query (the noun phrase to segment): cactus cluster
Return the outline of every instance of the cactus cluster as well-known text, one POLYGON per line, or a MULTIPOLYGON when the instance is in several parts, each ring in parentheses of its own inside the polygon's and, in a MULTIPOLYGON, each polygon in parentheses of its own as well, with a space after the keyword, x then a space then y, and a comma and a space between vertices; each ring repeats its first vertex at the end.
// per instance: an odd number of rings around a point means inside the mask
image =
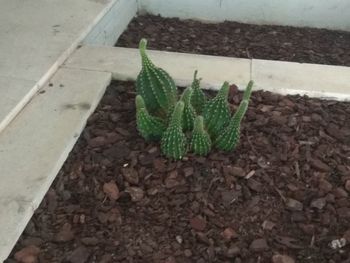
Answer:
POLYGON ((237 111, 231 116, 230 108, 228 103, 229 83, 225 81, 217 95, 212 99, 208 100, 200 87, 200 83, 201 79, 197 78, 197 71, 195 71, 192 84, 183 91, 182 95, 178 99, 178 92, 174 81, 166 71, 154 65, 147 55, 146 50, 147 40, 141 39, 139 47, 142 63, 142 68, 137 78, 136 85, 136 114, 137 128, 141 136, 150 141, 160 141, 161 145, 161 151, 165 156, 176 160, 181 159, 190 151, 198 155, 204 156, 208 154, 213 147, 225 151, 232 151, 236 146, 239 141, 240 135, 240 124, 246 112, 252 90, 253 82, 249 82, 237 111))

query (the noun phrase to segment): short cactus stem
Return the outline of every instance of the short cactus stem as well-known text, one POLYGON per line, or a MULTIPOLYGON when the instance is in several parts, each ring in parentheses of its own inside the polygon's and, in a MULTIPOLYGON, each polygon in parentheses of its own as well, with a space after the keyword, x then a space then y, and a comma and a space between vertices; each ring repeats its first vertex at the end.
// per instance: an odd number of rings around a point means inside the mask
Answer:
POLYGON ((135 102, 136 102, 136 118, 137 128, 141 135, 143 137, 147 140, 160 140, 165 129, 166 128, 164 122, 159 118, 150 115, 147 110, 143 99, 141 95, 137 95, 135 102))
POLYGON ((205 156, 210 152, 211 148, 211 140, 209 134, 205 131, 204 126, 204 121, 202 116, 197 116, 195 120, 194 127, 193 131, 190 145, 191 151, 192 151, 196 154, 201 156, 205 156))
POLYGON ((185 134, 183 133, 182 122, 182 117, 184 109, 184 101, 179 101, 175 106, 170 122, 168 127, 164 133, 161 142, 161 148, 162 152, 166 157, 178 160, 183 158, 187 151, 187 140, 185 134))
POLYGON ((240 137, 240 125, 243 118, 247 110, 252 90, 253 85, 253 81, 250 81, 244 93, 243 98, 237 110, 231 119, 228 126, 222 131, 216 139, 215 141, 215 145, 218 149, 226 151, 232 151, 237 145, 239 141, 240 137))
POLYGON ((202 114, 204 106, 206 102, 206 98, 204 93, 200 88, 200 83, 201 79, 198 79, 197 76, 197 69, 194 74, 193 83, 192 81, 191 87, 193 91, 191 97, 191 103, 193 106, 195 110, 198 115, 202 114))
POLYGON ((229 86, 228 82, 225 82, 215 98, 211 100, 205 105, 203 113, 204 120, 207 130, 209 134, 212 138, 216 138, 224 126, 229 122, 230 116, 230 112, 229 105, 227 100, 228 98, 229 86))
POLYGON ((139 46, 140 53, 142 61, 142 68, 137 78, 136 83, 136 88, 137 94, 142 96, 144 98, 147 109, 153 114, 160 114, 158 115, 163 116, 168 113, 168 109, 172 107, 176 103, 177 89, 173 80, 167 72, 162 69, 155 66, 149 58, 146 53, 147 42, 145 39, 141 39, 139 46))
POLYGON ((191 131, 193 130, 194 122, 196 114, 196 113, 191 103, 191 96, 193 91, 191 87, 187 87, 183 92, 181 99, 184 103, 184 108, 182 120, 182 124, 184 132, 191 131))

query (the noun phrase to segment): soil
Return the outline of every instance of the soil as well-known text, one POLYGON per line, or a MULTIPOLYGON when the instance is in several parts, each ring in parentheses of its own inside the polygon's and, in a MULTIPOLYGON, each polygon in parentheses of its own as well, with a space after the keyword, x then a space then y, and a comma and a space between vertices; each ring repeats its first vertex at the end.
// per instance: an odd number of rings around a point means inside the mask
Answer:
MULTIPOLYGON (((78 263, 91 262, 154 263, 262 262, 286 263, 299 262, 322 263, 350 262, 350 103, 327 101, 298 96, 281 96, 267 92, 257 91, 252 93, 252 100, 242 125, 241 141, 236 151, 226 154, 215 150, 206 158, 190 155, 182 161, 170 161, 162 157, 157 144, 146 143, 138 134, 135 126, 134 89, 132 83, 112 82, 96 111, 90 118, 85 129, 49 191, 24 232, 6 263, 17 262, 63 262, 78 263)), ((232 86, 230 94, 230 102, 235 109, 243 95, 232 86)))
POLYGON ((208 24, 190 20, 180 20, 176 18, 162 18, 158 16, 145 15, 136 17, 129 25, 118 41, 117 46, 133 47, 137 47, 140 40, 143 37, 149 40, 149 48, 151 49, 224 56, 248 58, 293 61, 297 62, 323 64, 350 66, 350 32, 325 30, 326 29, 300 28, 281 26, 270 26, 252 25, 233 22, 227 22, 215 24, 208 24))

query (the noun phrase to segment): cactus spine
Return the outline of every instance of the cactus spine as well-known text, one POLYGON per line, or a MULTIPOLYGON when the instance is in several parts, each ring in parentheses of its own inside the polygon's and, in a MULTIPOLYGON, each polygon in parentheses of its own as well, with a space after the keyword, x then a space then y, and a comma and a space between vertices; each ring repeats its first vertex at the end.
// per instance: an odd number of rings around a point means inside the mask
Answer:
POLYGON ((167 72, 162 69, 155 66, 149 58, 146 53, 147 40, 143 39, 140 41, 139 48, 140 52, 142 61, 142 68, 137 78, 136 84, 136 88, 137 94, 141 95, 145 102, 147 109, 152 113, 157 114, 161 116, 166 116, 169 110, 175 105, 177 97, 177 88, 173 80, 167 72))
POLYGON ((222 129, 229 121, 230 117, 230 111, 229 106, 227 100, 228 98, 229 86, 228 82, 224 82, 223 86, 221 88, 216 97, 211 100, 205 105, 203 113, 204 121, 208 132, 212 138, 216 138, 218 134, 222 129))
POLYGON ((198 116, 195 120, 190 147, 193 152, 198 155, 203 156, 207 155, 210 152, 211 148, 211 140, 209 135, 204 129, 204 123, 203 118, 202 116, 198 116))
POLYGON ((187 140, 185 135, 182 129, 182 117, 184 109, 184 102, 179 100, 175 106, 173 113, 171 117, 170 122, 168 127, 164 133, 161 142, 161 149, 164 154, 169 158, 173 159, 178 160, 183 158, 187 151, 187 140))
POLYGON ((206 98, 204 93, 200 87, 200 83, 201 79, 197 79, 197 69, 194 74, 193 83, 192 81, 191 87, 193 91, 192 94, 191 99, 191 103, 197 114, 200 115, 202 114, 204 106, 206 102, 206 98))
POLYGON ((252 89, 253 85, 253 81, 250 81, 244 93, 243 98, 237 110, 231 119, 228 125, 219 135, 215 141, 215 146, 219 149, 226 151, 230 151, 234 149, 238 143, 240 138, 240 124, 247 110, 252 89))
POLYGON ((194 122, 196 115, 196 113, 191 103, 191 96, 193 91, 191 87, 187 87, 183 92, 181 99, 184 103, 184 108, 182 120, 184 121, 182 123, 184 132, 191 131, 193 130, 194 122))
POLYGON ((145 103, 141 95, 137 95, 136 98, 136 118, 137 128, 141 135, 147 140, 160 140, 164 131, 166 127, 162 119, 150 115, 146 108, 145 103))

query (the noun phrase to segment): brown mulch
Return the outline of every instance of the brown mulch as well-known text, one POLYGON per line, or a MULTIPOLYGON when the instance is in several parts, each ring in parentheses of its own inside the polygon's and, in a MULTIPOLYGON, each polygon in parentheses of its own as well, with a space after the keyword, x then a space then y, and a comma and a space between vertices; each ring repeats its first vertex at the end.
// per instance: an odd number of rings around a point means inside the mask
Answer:
MULTIPOLYGON (((241 143, 233 153, 225 154, 214 150, 206 159, 190 155, 182 161, 170 161, 162 157, 156 144, 145 143, 136 131, 133 84, 115 82, 110 85, 97 110, 90 118, 84 131, 39 208, 36 212, 7 262, 15 262, 14 257, 21 260, 36 259, 40 262, 69 262, 74 263, 95 262, 156 263, 259 262, 289 263, 297 262, 323 263, 350 262, 350 244, 339 249, 331 248, 330 243, 334 240, 343 238, 350 243, 350 103, 326 101, 297 96, 282 96, 260 91, 254 92, 242 129, 241 143)), ((233 106, 238 104, 243 94, 233 89, 229 98, 233 106)))
POLYGON ((299 28, 283 26, 261 26, 245 24, 233 22, 227 22, 216 24, 207 24, 196 21, 188 20, 180 20, 176 18, 162 18, 158 16, 154 16, 147 15, 137 17, 129 24, 128 28, 122 35, 118 41, 117 46, 133 47, 137 47, 139 40, 143 37, 149 40, 149 48, 153 49, 191 53, 247 58, 293 61, 297 62, 323 64, 350 66, 350 32, 308 28, 299 28))

